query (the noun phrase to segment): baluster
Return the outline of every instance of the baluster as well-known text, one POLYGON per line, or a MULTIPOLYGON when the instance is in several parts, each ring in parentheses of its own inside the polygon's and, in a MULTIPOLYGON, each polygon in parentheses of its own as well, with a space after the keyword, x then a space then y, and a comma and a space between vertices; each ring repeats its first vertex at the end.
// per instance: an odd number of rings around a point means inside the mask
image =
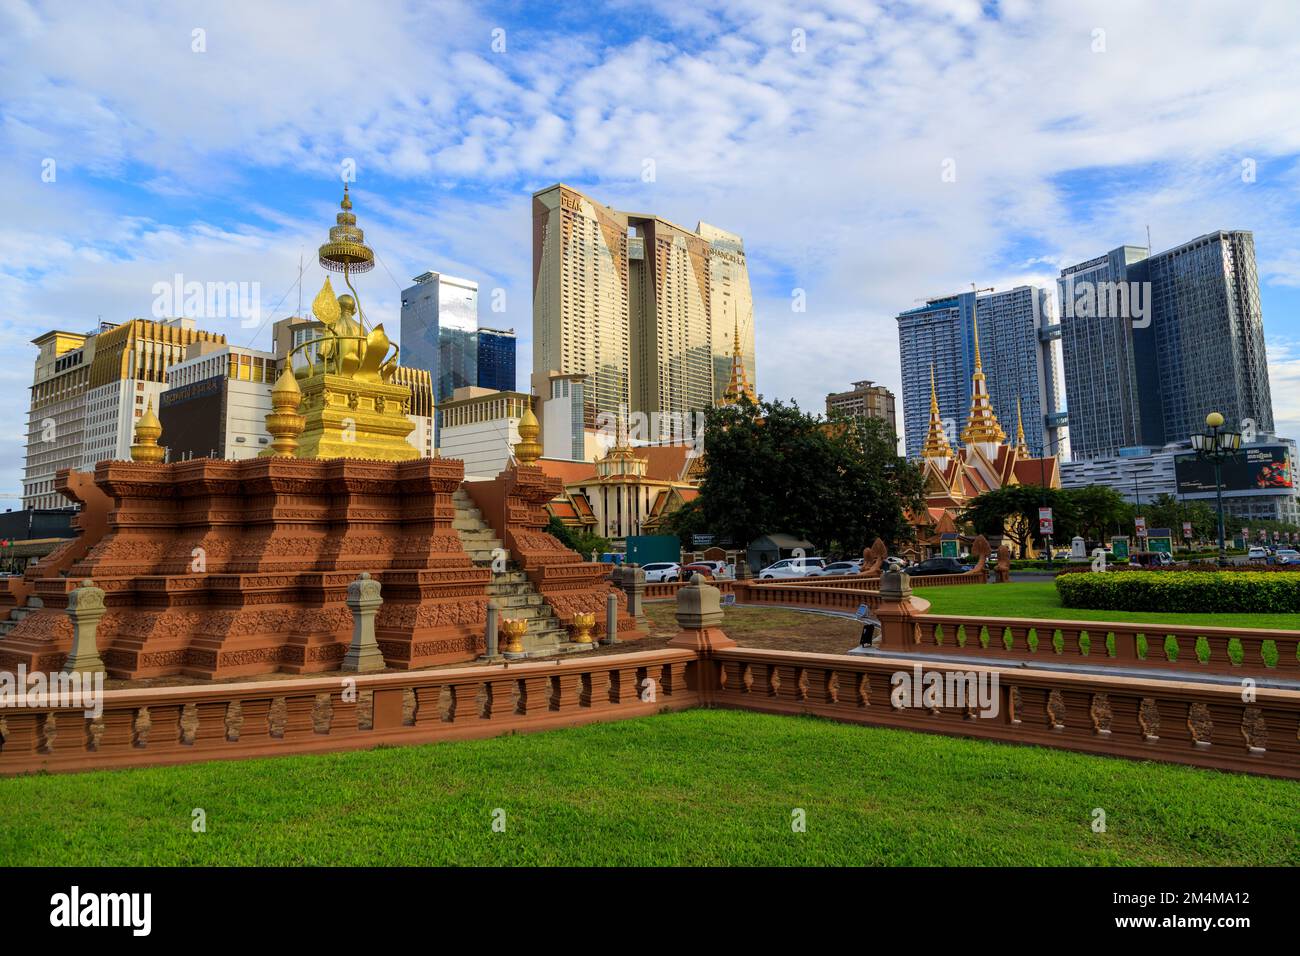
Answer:
POLYGON ((535 717, 549 710, 551 693, 550 676, 527 676, 521 679, 521 697, 520 706, 522 714, 527 717, 535 717))
POLYGON ((467 722, 474 718, 482 717, 482 706, 479 699, 479 694, 483 686, 481 680, 452 682, 453 703, 451 711, 452 723, 458 723, 467 722))
POLYGON ((488 718, 495 722, 507 721, 516 716, 517 703, 515 699, 518 683, 517 679, 511 677, 489 678, 487 685, 489 698, 488 703, 488 718))
POLYGON ((637 685, 636 669, 631 667, 619 667, 611 673, 610 700, 616 703, 634 702, 640 699, 637 685))
POLYGON ((575 712, 580 705, 579 700, 580 681, 581 675, 577 673, 564 673, 551 677, 551 709, 563 714, 575 712))
POLYGON ((286 740, 300 740, 315 735, 314 713, 316 705, 316 693, 304 693, 284 698, 286 707, 282 738, 286 740))
POLYGON ((239 742, 244 743, 258 744, 269 736, 271 728, 270 721, 271 698, 247 699, 241 701, 242 722, 239 733, 239 742))
MULTIPOLYGON (((425 728, 444 722, 441 706, 441 701, 443 685, 438 684, 420 686, 415 688, 416 704, 415 726, 425 728)), ((335 719, 337 722, 338 716, 336 711, 335 719)))

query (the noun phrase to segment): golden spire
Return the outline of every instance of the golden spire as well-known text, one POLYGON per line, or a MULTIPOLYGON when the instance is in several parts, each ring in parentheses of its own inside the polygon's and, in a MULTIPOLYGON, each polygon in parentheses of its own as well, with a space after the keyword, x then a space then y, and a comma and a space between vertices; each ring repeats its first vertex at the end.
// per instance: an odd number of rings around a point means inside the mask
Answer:
POLYGON ((272 412, 265 417, 267 431, 274 437, 270 448, 259 453, 263 456, 294 457, 299 437, 305 428, 305 417, 298 413, 301 396, 301 391, 290 363, 286 363, 284 370, 271 391, 272 412))
POLYGON ((542 454, 543 447, 537 440, 540 433, 540 425, 529 404, 525 405, 525 410, 518 423, 518 432, 521 440, 514 446, 515 459, 519 465, 533 465, 542 454))
POLYGON ((163 462, 165 455, 165 449, 157 444, 162 432, 161 424, 152 407, 152 398, 150 398, 146 410, 136 424, 134 431, 134 443, 130 446, 131 460, 141 462, 163 462))
POLYGON ((733 320, 733 344, 730 376, 728 384, 723 394, 720 405, 733 405, 740 401, 741 396, 745 396, 752 402, 756 403, 756 398, 747 377, 740 346, 738 323, 738 317, 733 320))
POLYGON ((1024 432, 1020 398, 1018 395, 1017 400, 1017 430, 1016 451, 1023 457, 1029 457, 1029 450, 1027 446, 1024 432))
POLYGON ((960 435, 964 444, 1000 444, 1005 441, 1006 435, 998 422, 992 406, 981 361, 977 320, 973 311, 972 315, 974 339, 974 371, 972 377, 972 396, 970 412, 967 425, 960 435))
POLYGON ((941 419, 935 383, 933 362, 930 369, 931 389, 931 397, 929 431, 921 452, 923 458, 946 459, 952 456, 951 447, 948 442, 941 419))

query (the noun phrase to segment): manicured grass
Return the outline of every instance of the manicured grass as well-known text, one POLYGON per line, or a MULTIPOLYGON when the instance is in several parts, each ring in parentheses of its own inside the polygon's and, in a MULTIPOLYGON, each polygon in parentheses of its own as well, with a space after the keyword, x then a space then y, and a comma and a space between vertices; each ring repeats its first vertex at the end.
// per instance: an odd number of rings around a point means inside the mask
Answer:
POLYGON ((0 865, 597 864, 955 865, 1142 864, 1299 865, 1300 786, 1292 782, 797 718, 732 711, 696 710, 539 734, 349 753, 0 780, 0 865), (207 832, 191 832, 192 809, 205 810, 207 832), (806 832, 792 832, 794 810, 806 812, 806 832), (505 811, 505 832, 491 828, 496 807, 505 811), (1097 808, 1105 811, 1105 833, 1091 828, 1097 808))
POLYGON ((1005 584, 928 587, 915 589, 915 595, 931 602, 931 612, 938 614, 966 614, 1021 618, 1047 618, 1204 625, 1292 630, 1300 630, 1300 615, 1284 613, 1211 613, 1139 612, 1069 608, 1062 606, 1053 581, 1011 582, 1005 584))

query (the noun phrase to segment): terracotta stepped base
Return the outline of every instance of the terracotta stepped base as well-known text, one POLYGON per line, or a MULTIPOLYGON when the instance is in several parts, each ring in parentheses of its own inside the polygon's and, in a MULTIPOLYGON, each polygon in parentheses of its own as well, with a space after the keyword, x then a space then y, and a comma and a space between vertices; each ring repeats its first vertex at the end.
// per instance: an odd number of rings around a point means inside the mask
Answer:
POLYGON ((562 491, 561 479, 548 476, 536 465, 521 465, 507 469, 492 481, 466 483, 465 488, 490 526, 560 621, 568 628, 572 628, 574 614, 582 612, 594 613, 596 622, 594 635, 599 638, 606 634, 607 596, 613 592, 617 602, 617 635, 620 640, 636 640, 647 634, 628 613, 626 595, 608 582, 609 565, 587 561, 543 530, 549 520, 544 505, 562 491))
POLYGON ((308 673, 338 669, 351 640, 352 616, 345 603, 347 585, 364 570, 382 582, 384 603, 376 619, 377 638, 389 667, 406 668, 472 660, 483 652, 489 570, 474 566, 453 529, 452 495, 463 480, 463 462, 444 459, 385 462, 344 459, 321 461, 263 458, 244 461, 196 460, 178 463, 100 462, 93 481, 112 503, 106 530, 65 573, 35 571, 33 588, 46 606, 28 615, 0 643, 0 668, 58 669, 70 648, 72 635, 66 612, 67 592, 88 576, 106 592, 107 611, 99 626, 97 643, 111 678, 135 678, 176 674, 213 678, 281 672, 308 673))

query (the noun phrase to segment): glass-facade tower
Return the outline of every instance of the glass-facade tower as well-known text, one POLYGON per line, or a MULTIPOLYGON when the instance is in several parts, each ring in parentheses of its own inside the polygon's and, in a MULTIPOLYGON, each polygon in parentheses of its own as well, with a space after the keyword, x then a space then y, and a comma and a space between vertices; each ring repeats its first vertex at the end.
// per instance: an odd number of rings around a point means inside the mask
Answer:
POLYGON ((932 365, 941 419, 950 423, 949 440, 956 443, 971 406, 970 382, 974 371, 974 325, 978 317, 981 359, 995 416, 1013 436, 1018 414, 1023 422, 1026 442, 1033 453, 1057 454, 1063 437, 1060 419, 1060 379, 1059 356, 1049 332, 1050 294, 1041 287, 1021 286, 1002 292, 978 295, 973 291, 927 300, 924 305, 898 314, 906 456, 918 457, 927 435, 930 409, 930 377, 932 365))
POLYGON ((401 333, 401 365, 429 370, 433 378, 435 401, 440 402, 450 399, 455 389, 478 384, 477 301, 478 283, 430 271, 416 277, 415 284, 402 292, 401 333))
POLYGON ((515 390, 516 378, 516 337, 513 329, 503 330, 480 328, 477 335, 477 383, 480 387, 503 391, 515 390))

